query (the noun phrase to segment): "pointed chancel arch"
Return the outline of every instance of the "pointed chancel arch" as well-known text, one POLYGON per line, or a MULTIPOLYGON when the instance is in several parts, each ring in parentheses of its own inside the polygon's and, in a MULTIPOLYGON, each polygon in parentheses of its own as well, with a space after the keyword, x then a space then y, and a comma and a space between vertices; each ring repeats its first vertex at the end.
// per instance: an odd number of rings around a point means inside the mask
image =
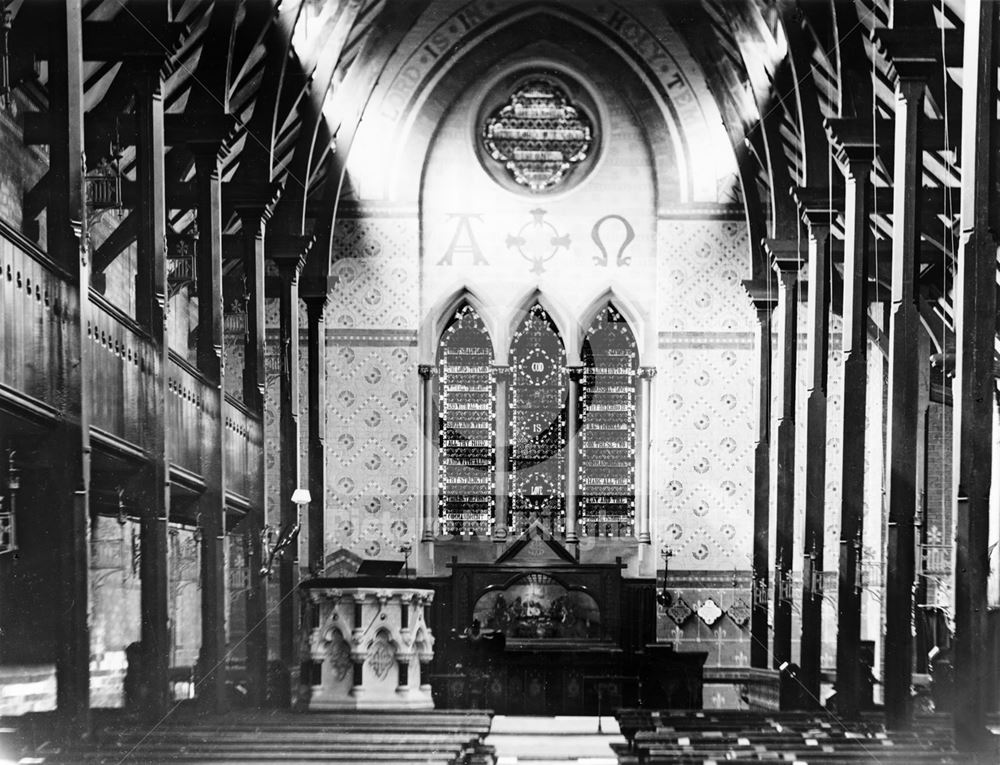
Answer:
POLYGON ((552 533, 565 531, 566 485, 566 429, 567 379, 564 344, 553 321, 541 304, 537 302, 530 307, 513 335, 509 354, 511 374, 508 427, 510 524, 516 534, 536 522, 552 533))
POLYGON ((480 315, 470 303, 463 301, 452 314, 441 336, 437 352, 437 366, 439 374, 438 495, 438 524, 441 534, 462 536, 488 535, 492 532, 495 512, 496 396, 496 378, 490 335, 480 315))
POLYGON ((594 317, 585 334, 581 355, 583 371, 580 387, 580 430, 578 439, 579 459, 578 533, 582 536, 633 536, 636 530, 636 429, 638 349, 634 335, 627 321, 614 305, 608 304, 594 317))

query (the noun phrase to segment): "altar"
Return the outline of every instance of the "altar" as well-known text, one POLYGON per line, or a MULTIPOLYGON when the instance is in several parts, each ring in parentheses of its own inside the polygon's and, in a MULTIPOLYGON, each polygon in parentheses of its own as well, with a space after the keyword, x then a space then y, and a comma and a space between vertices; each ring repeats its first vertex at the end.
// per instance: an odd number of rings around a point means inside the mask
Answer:
POLYGON ((492 563, 451 563, 451 577, 438 588, 441 595, 436 620, 439 643, 437 654, 445 659, 434 663, 431 678, 437 707, 490 709, 499 714, 572 715, 607 713, 620 706, 641 706, 645 699, 691 708, 701 707, 701 669, 706 654, 673 652, 669 644, 655 645, 654 583, 623 580, 621 562, 580 564, 558 541, 526 536, 492 563))

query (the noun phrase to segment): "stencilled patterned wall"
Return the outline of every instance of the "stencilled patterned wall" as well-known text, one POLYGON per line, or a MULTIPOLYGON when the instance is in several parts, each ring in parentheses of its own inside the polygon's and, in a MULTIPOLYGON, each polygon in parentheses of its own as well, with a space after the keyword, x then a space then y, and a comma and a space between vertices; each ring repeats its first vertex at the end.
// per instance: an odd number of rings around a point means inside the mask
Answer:
POLYGON ((123 705, 123 682, 127 664, 125 650, 130 643, 140 640, 140 624, 139 523, 128 518, 120 525, 116 519, 97 515, 93 524, 90 565, 92 599, 93 603, 90 642, 91 646, 91 693, 94 706, 119 707, 123 705))
POLYGON ((418 305, 417 275, 418 229, 416 219, 411 216, 339 220, 334 237, 334 262, 330 274, 338 279, 330 297, 326 318, 327 340, 327 408, 326 419, 327 487, 325 548, 328 553, 343 548, 365 558, 402 559, 399 548, 405 541, 415 546, 419 532, 419 457, 420 453, 419 384, 417 351, 418 305))
POLYGON ((658 375, 655 381, 655 407, 651 461, 653 466, 651 510, 654 547, 668 544, 673 554, 670 569, 749 570, 750 539, 752 535, 753 463, 757 401, 755 334, 755 313, 741 280, 749 278, 750 262, 744 223, 730 220, 663 220, 659 226, 659 266, 657 272, 658 375))

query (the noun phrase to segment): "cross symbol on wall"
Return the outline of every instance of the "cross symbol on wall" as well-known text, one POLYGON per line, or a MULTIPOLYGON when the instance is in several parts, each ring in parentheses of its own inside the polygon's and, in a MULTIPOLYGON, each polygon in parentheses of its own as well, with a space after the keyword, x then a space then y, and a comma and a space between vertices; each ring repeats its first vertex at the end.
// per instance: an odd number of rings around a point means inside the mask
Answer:
POLYGON ((569 249, 571 237, 567 234, 560 234, 553 224, 545 220, 546 211, 540 208, 536 208, 530 211, 532 220, 522 226, 516 235, 507 235, 506 244, 508 249, 515 248, 532 265, 531 272, 539 274, 545 273, 544 263, 552 259, 560 248, 569 249))

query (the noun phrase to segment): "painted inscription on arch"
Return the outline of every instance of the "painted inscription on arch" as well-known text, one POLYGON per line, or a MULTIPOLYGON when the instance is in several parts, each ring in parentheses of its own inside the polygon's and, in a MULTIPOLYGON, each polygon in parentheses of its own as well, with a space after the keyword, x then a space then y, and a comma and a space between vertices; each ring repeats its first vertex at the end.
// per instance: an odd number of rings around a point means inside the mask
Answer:
MULTIPOLYGON (((379 114, 385 120, 395 122, 401 118, 420 87, 431 75, 442 57, 457 46, 469 42, 468 38, 478 35, 503 12, 509 15, 512 9, 493 0, 472 0, 436 26, 414 50, 393 79, 381 104, 379 114)), ((619 39, 633 51, 637 59, 644 61, 664 85, 672 106, 682 120, 693 119, 704 121, 696 95, 678 63, 658 38, 623 8, 608 2, 566 3, 575 12, 585 15, 605 28, 609 34, 619 39)), ((534 4, 524 3, 522 7, 529 10, 534 4)))

